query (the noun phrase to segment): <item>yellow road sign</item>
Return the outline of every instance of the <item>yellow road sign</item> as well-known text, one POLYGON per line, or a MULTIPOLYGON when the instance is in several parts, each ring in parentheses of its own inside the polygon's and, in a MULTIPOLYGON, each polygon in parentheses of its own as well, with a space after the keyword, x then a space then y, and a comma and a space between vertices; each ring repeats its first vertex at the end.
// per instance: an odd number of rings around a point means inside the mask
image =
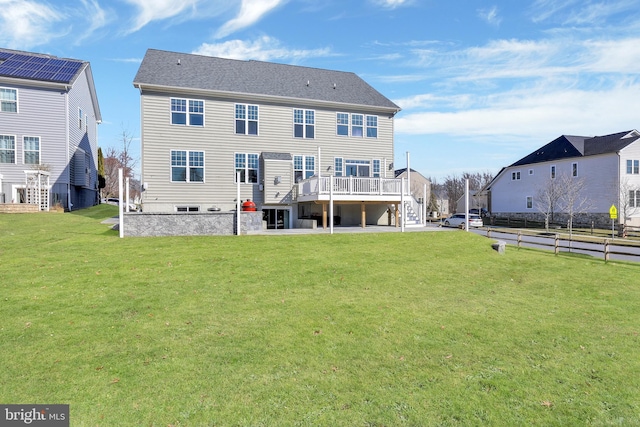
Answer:
POLYGON ((614 204, 613 206, 612 204, 609 211, 611 220, 612 219, 617 219, 618 216, 617 209, 614 204))

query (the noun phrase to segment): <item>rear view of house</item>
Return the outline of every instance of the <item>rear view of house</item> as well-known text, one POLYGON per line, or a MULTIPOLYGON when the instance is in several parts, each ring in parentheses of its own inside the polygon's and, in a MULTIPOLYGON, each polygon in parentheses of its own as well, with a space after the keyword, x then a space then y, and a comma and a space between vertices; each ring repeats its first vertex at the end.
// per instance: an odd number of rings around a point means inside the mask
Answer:
POLYGON ((229 211, 235 209, 238 187, 242 201, 249 199, 256 204, 269 228, 293 228, 299 219, 327 219, 329 201, 335 202, 334 219, 343 225, 388 224, 390 206, 400 203, 400 180, 395 178, 392 170, 394 117, 400 108, 378 92, 358 76, 352 73, 255 61, 242 61, 149 49, 133 82, 141 94, 141 112, 143 207, 144 212, 205 212, 213 210, 229 211))
POLYGON ((64 59, 53 56, 27 52, 0 49, 0 203, 29 204, 37 205, 40 210, 48 210, 50 206, 58 205, 68 210, 91 206, 97 203, 97 124, 102 121, 89 62, 73 59, 64 59))

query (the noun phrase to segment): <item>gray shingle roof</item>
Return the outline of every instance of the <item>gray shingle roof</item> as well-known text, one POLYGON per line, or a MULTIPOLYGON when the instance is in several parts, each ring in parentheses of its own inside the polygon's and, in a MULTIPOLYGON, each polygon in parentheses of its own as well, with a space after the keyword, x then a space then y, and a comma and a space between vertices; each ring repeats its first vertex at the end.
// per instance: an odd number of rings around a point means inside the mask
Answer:
POLYGON ((354 73, 250 60, 244 61, 148 49, 133 82, 136 87, 148 85, 166 87, 241 94, 245 94, 366 106, 399 111, 399 107, 368 84, 354 73))
POLYGON ((640 135, 635 131, 626 131, 608 135, 592 137, 564 135, 561 136, 512 164, 510 167, 544 162, 549 161, 611 153, 615 153, 632 143, 640 139, 640 135))

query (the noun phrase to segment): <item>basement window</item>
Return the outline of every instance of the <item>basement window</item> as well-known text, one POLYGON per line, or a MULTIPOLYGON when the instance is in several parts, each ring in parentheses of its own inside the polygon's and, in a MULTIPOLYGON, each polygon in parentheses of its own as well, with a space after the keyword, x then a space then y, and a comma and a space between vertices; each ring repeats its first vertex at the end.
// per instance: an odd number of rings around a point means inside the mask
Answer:
POLYGON ((198 212, 200 211, 200 207, 198 206, 175 206, 175 211, 178 212, 198 212))

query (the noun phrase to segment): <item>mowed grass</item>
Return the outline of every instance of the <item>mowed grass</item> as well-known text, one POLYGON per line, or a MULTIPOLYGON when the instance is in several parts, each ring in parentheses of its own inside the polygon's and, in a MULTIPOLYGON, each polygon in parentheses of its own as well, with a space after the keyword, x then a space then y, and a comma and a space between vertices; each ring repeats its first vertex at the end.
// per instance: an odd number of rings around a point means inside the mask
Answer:
POLYGON ((463 232, 149 238, 122 239, 99 220, 116 213, 113 207, 101 206, 76 213, 0 215, 0 403, 68 403, 72 426, 297 426, 640 425, 640 266, 508 247, 505 255, 496 254, 487 238, 463 232))

